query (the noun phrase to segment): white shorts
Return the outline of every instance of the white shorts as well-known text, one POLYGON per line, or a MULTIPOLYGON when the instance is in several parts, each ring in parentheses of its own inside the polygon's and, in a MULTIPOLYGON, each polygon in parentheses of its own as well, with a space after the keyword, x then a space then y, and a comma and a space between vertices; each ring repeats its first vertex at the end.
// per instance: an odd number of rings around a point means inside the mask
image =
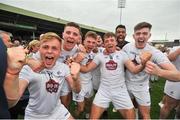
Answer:
POLYGON ((92 82, 87 83, 89 84, 83 85, 82 86, 81 91, 78 93, 73 92, 73 100, 77 102, 83 102, 84 100, 84 98, 89 98, 93 96, 93 91, 92 82))
POLYGON ((175 82, 169 81, 167 80, 165 84, 164 91, 165 94, 177 100, 180 100, 180 82, 175 82))
POLYGON ((107 89, 102 89, 101 85, 97 92, 95 97, 93 103, 94 104, 100 107, 104 108, 108 108, 110 103, 111 102, 112 102, 115 108, 115 109, 119 110, 120 109, 132 109, 134 107, 127 91, 126 85, 125 84, 120 87, 114 90, 110 89, 112 88, 107 87, 107 89))
POLYGON ((146 106, 150 106, 151 103, 149 90, 141 91, 136 91, 128 90, 129 94, 131 98, 131 99, 135 99, 138 104, 139 105, 146 106))
POLYGON ((65 80, 62 87, 60 94, 60 96, 64 96, 68 95, 69 92, 70 94, 71 90, 71 89, 67 81, 65 80))
POLYGON ((61 120, 67 120, 71 115, 67 109, 66 109, 64 105, 60 104, 61 105, 57 105, 55 109, 53 110, 51 114, 44 114, 42 115, 35 112, 35 114, 29 113, 29 115, 26 111, 25 115, 25 118, 23 119, 61 119, 59 120, 63 119, 61 120))

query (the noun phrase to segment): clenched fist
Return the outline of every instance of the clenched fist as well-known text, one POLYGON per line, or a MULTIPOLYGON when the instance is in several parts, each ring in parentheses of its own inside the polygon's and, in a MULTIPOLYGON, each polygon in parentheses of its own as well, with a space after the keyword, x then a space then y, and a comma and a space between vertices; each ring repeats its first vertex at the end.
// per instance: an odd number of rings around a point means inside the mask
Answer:
POLYGON ((21 45, 20 47, 16 47, 8 48, 7 51, 7 55, 8 65, 7 72, 11 74, 18 74, 22 68, 25 63, 26 57, 26 53, 29 51, 25 50, 21 45))
POLYGON ((78 77, 80 70, 80 65, 78 63, 74 62, 72 62, 70 67, 70 71, 73 79, 76 80, 78 77))
POLYGON ((44 68, 44 64, 40 61, 39 60, 35 60, 32 58, 28 58, 26 57, 28 52, 28 50, 23 48, 22 46, 18 46, 20 47, 16 47, 8 48, 7 51, 7 55, 8 65, 7 72, 10 74, 14 75, 18 75, 18 74, 24 65, 26 64, 35 72, 39 72, 44 68))
POLYGON ((81 52, 80 51, 74 59, 75 62, 80 63, 85 57, 85 53, 81 52))
POLYGON ((141 64, 144 65, 145 65, 147 61, 149 61, 151 59, 152 55, 149 51, 144 51, 140 54, 141 64))

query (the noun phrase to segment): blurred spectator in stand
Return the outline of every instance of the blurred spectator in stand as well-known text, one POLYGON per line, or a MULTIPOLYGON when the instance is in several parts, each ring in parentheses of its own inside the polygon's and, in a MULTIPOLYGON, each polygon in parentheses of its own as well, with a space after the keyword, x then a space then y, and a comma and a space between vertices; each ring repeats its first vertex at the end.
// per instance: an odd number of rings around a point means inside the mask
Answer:
POLYGON ((19 40, 14 40, 13 42, 13 46, 16 47, 20 46, 20 44, 21 44, 19 40))
POLYGON ((26 40, 22 40, 21 45, 25 48, 26 48, 28 44, 26 40))

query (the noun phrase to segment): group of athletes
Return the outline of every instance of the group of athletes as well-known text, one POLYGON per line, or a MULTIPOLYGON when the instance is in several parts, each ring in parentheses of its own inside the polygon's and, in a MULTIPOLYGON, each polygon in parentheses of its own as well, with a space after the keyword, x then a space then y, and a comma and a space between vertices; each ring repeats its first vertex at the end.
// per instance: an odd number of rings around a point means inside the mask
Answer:
MULTIPOLYGON (((57 34, 52 32, 48 32, 40 36, 40 46, 38 52, 30 57, 27 58, 25 54, 27 51, 20 47, 9 49, 10 54, 15 50, 21 52, 21 56, 16 56, 16 59, 21 59, 16 61, 17 65, 13 64, 11 68, 7 72, 10 79, 15 79, 5 81, 6 86, 5 92, 9 101, 17 101, 22 95, 27 87, 30 95, 28 104, 25 111, 24 119, 73 119, 73 116, 69 112, 71 100, 77 102, 77 108, 74 112, 75 118, 79 118, 81 114, 85 111, 90 114, 89 119, 98 119, 109 106, 111 102, 115 109, 126 119, 136 119, 135 108, 136 106, 142 119, 150 119, 150 109, 151 101, 149 89, 149 80, 150 74, 159 75, 157 76, 168 78, 169 80, 166 84, 165 91, 165 95, 163 99, 163 105, 160 114, 160 118, 166 118, 172 109, 176 107, 178 115, 178 108, 180 97, 179 89, 180 83, 179 63, 180 47, 178 47, 167 56, 159 50, 148 44, 148 41, 151 36, 151 24, 146 22, 139 23, 135 26, 133 35, 134 41, 129 43, 125 41, 126 33, 126 27, 123 25, 117 25, 115 32, 108 32, 104 34, 103 39, 93 31, 87 32, 82 41, 81 29, 77 23, 70 22, 65 25, 61 39, 57 34), (170 61, 174 61, 174 65, 170 62, 170 61), (174 85, 169 87, 169 84, 174 85), (92 98, 93 98, 93 102, 91 103, 92 98)), ((12 106, 17 103, 13 102, 12 106)))

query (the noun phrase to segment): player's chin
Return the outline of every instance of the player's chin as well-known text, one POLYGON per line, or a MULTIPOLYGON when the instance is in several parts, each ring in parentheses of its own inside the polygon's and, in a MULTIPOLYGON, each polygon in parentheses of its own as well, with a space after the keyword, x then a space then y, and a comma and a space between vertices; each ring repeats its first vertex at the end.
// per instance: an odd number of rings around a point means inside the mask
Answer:
POLYGON ((137 47, 140 49, 144 48, 146 44, 145 42, 138 42, 137 47))
POLYGON ((51 61, 53 62, 44 62, 45 69, 46 68, 51 68, 55 65, 55 61, 51 61))

